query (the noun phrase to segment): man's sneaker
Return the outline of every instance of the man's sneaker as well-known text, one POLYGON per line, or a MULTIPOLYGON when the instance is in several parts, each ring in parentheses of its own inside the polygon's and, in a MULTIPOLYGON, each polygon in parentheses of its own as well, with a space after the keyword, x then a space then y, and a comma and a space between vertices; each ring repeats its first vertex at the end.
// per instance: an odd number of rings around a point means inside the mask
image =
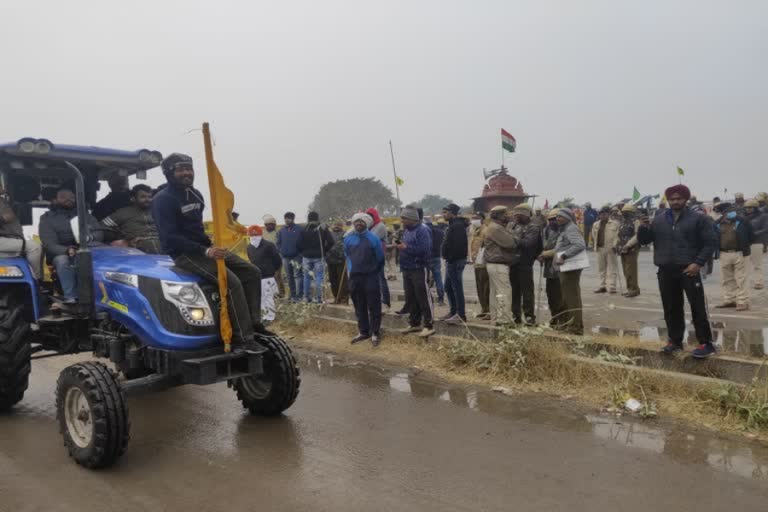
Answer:
POLYGON ((736 309, 736 311, 748 311, 750 308, 749 304, 737 304, 736 309))
POLYGON ((373 335, 371 339, 372 345, 374 348, 379 346, 381 341, 381 336, 379 335, 373 335))
POLYGON ((429 328, 425 327, 419 332, 418 336, 422 338, 427 338, 436 333, 434 332, 436 332, 434 328, 429 328))
POLYGON ((612 295, 617 293, 618 292, 614 289, 610 289, 612 290, 609 290, 609 294, 613 294, 612 295))
POLYGON ((604 287, 602 287, 595 290, 594 291, 595 294, 599 294, 606 293, 608 290, 604 287))
POLYGON ((712 343, 707 343, 705 344, 700 344, 697 348, 692 351, 692 357, 699 359, 703 359, 708 358, 715 354, 716 350, 712 343))
POLYGON ((661 351, 663 354, 670 355, 683 350, 683 347, 679 344, 671 342, 668 342, 666 346, 663 347, 661 351))
POLYGON ((640 295, 640 292, 634 291, 632 292, 627 292, 625 296, 627 298, 632 298, 636 297, 640 295))
POLYGON ((356 344, 364 341, 370 338, 372 336, 365 334, 360 333, 362 334, 359 334, 351 340, 351 344, 356 344))
POLYGON ((526 326, 534 326, 536 325, 536 321, 535 318, 531 317, 527 317, 525 323, 526 326))
POLYGON ((408 327, 399 331, 402 334, 407 334, 419 332, 422 330, 419 326, 410 326, 408 327))
POLYGON ((445 321, 449 320, 455 316, 457 315, 455 314, 449 313, 447 314, 442 316, 437 319, 440 321, 445 321))
POLYGON ((401 309, 395 312, 396 315, 401 315, 399 316, 408 315, 409 313, 409 311, 408 311, 404 308, 401 309))
POLYGON ((445 306, 445 304, 444 299, 439 299, 437 303, 437 306, 445 306))
POLYGON ((725 302, 715 306, 715 308, 721 309, 728 308, 736 308, 737 306, 735 302, 725 302))
POLYGON ((461 318, 458 314, 456 314, 445 320, 446 323, 452 325, 460 325, 466 322, 465 321, 465 320, 461 318))
POLYGON ((764 287, 764 285, 762 284, 755 284, 754 287, 755 290, 762 290, 764 287))

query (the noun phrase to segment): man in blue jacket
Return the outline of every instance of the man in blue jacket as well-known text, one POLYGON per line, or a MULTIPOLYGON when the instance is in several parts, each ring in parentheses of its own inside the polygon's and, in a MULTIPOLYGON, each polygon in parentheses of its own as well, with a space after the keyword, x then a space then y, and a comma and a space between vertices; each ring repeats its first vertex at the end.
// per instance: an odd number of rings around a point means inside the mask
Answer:
POLYGON ((284 227, 277 232, 277 247, 283 259, 283 265, 288 283, 292 302, 300 302, 304 289, 302 265, 302 255, 299 249, 299 243, 303 229, 301 226, 295 224, 295 214, 289 211, 284 214, 284 227))
POLYGON ((406 303, 409 307, 409 327, 400 332, 404 334, 419 332, 420 337, 426 338, 435 333, 433 326, 433 307, 428 284, 429 265, 432 252, 432 238, 430 229, 421 222, 419 214, 416 208, 412 206, 406 206, 401 213, 401 220, 404 226, 402 241, 397 246, 400 251, 400 264, 405 287, 406 303), (423 318, 423 328, 420 327, 423 318))
POLYGON ((204 231, 203 219, 204 201, 201 193, 193 187, 194 179, 194 170, 191 157, 175 152, 162 161, 162 169, 168 182, 167 186, 153 198, 152 205, 153 213, 163 251, 173 259, 176 266, 213 283, 218 283, 216 260, 223 259, 227 267, 230 317, 233 329, 233 341, 241 342, 253 339, 254 331, 265 332, 261 322, 261 273, 259 269, 223 248, 214 247, 204 231))
POLYGON ((380 331, 382 316, 382 308, 380 274, 384 264, 384 252, 380 239, 369 230, 373 222, 372 217, 364 212, 353 215, 353 231, 344 238, 344 252, 347 259, 347 269, 349 273, 349 287, 354 306, 358 324, 359 333, 350 343, 355 344, 371 338, 374 348, 380 344, 380 331))

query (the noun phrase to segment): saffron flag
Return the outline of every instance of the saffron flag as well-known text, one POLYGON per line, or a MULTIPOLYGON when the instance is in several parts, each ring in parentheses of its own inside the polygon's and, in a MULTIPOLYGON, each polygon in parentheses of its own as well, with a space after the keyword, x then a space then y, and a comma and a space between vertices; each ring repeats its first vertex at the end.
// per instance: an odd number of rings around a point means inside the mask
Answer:
POLYGON ((679 166, 676 167, 676 168, 678 176, 684 176, 685 174, 684 170, 679 166))
POLYGON ((633 187, 633 194, 632 199, 633 201, 637 201, 640 199, 641 195, 637 188, 635 187, 633 187))
MULTIPOLYGON (((234 195, 226 186, 222 176, 213 158, 210 132, 208 123, 203 123, 203 131, 208 179, 210 192, 213 232, 214 238, 213 242, 215 247, 228 248, 240 241, 246 229, 232 218, 232 213, 234 206, 234 195)), ((227 272, 224 259, 217 259, 217 272, 220 301, 220 333, 225 346, 225 352, 231 351, 232 326, 229 318, 227 297, 228 293, 227 272)))
POLYGON ((399 186, 403 186, 404 184, 404 180, 398 176, 396 176, 395 179, 397 185, 399 186))
POLYGON ((507 151, 511 152, 515 152, 516 148, 516 140, 512 135, 502 128, 501 130, 502 148, 507 151))

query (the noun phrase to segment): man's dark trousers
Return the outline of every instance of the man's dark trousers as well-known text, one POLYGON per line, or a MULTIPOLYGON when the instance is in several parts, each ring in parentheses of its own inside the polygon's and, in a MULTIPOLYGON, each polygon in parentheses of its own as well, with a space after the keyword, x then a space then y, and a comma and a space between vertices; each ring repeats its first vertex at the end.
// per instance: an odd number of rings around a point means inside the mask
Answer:
POLYGON ((514 320, 519 323, 522 320, 521 313, 524 313, 526 320, 535 321, 535 311, 534 278, 533 265, 519 263, 510 267, 510 281, 512 289, 512 304, 511 306, 514 320))
POLYGON ((355 311, 358 324, 359 333, 365 335, 379 335, 380 331, 382 316, 382 308, 380 278, 379 272, 365 274, 359 273, 349 275, 350 283, 350 291, 355 311))
POLYGON ((559 276, 552 278, 546 278, 546 291, 551 318, 550 321, 550 326, 554 327, 564 323, 566 319, 563 313, 566 309, 563 299, 559 276))
POLYGON ((461 259, 454 262, 446 262, 446 276, 444 289, 449 301, 450 309, 450 314, 454 315, 458 314, 461 318, 466 320, 466 312, 464 291, 463 284, 463 272, 466 265, 466 259, 461 259))
POLYGON ((432 300, 429 292, 428 277, 429 272, 427 267, 414 270, 402 270, 404 280, 406 299, 406 303, 409 307, 409 325, 413 327, 419 326, 422 322, 423 317, 424 327, 429 328, 433 328, 432 300))
POLYGON ((347 280, 346 263, 342 262, 343 263, 336 263, 328 264, 328 274, 334 299, 336 304, 348 304, 349 294, 347 280))
POLYGON ((657 274, 669 341, 682 346, 685 332, 684 303, 683 293, 686 296, 691 307, 692 319, 697 339, 701 343, 711 343, 713 339, 706 308, 706 300, 703 285, 700 274, 694 277, 690 277, 683 272, 686 267, 674 265, 659 267, 657 274))
MULTIPOLYGON (((233 338, 236 342, 251 339, 254 333, 253 326, 261 322, 261 272, 257 267, 229 252, 225 258, 227 271, 229 303, 228 303, 230 319, 233 327, 233 338)), ((218 283, 216 260, 203 255, 181 255, 174 260, 175 266, 199 276, 210 283, 218 283)))

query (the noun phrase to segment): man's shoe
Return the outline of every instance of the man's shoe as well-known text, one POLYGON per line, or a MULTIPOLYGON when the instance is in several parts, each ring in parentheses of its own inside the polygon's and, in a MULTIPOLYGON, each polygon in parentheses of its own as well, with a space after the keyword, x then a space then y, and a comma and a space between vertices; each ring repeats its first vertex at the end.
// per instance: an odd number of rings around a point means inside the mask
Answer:
POLYGON ((671 342, 668 342, 667 345, 662 348, 661 352, 666 355, 671 355, 677 352, 683 351, 683 347, 679 344, 671 342))
POLYGON ((351 344, 353 345, 364 341, 370 338, 372 336, 365 334, 360 333, 362 334, 359 334, 351 340, 351 344))
POLYGON ((381 341, 381 339, 380 335, 373 335, 371 339, 372 345, 375 348, 379 346, 381 341))
POLYGON ((395 312, 396 315, 401 315, 399 316, 408 315, 409 313, 409 311, 408 311, 404 308, 401 309, 395 312))
POLYGON ((736 306, 737 306, 735 302, 724 302, 726 303, 722 303, 715 306, 715 308, 721 309, 728 308, 736 308, 736 306))
POLYGON ((420 332, 421 328, 418 326, 410 326, 408 327, 399 331, 399 332, 406 335, 412 333, 420 332))
POLYGON ((640 295, 640 292, 634 291, 632 292, 630 292, 626 293, 625 297, 628 298, 632 298, 636 297, 640 295))
POLYGON ((617 293, 618 292, 614 289, 610 289, 612 290, 609 290, 609 294, 611 294, 612 295, 617 293))
POLYGON ((761 284, 757 284, 752 287, 756 290, 762 290, 764 287, 765 286, 761 284))
POLYGON ((422 338, 427 338, 436 333, 434 332, 436 332, 434 328, 429 328, 425 327, 419 332, 418 336, 422 338))
POLYGON ((445 302, 444 299, 439 299, 437 303, 437 306, 445 306, 445 302))
POLYGON ((748 311, 750 308, 749 304, 737 304, 736 308, 736 311, 748 311))
POLYGON ((454 313, 449 313, 447 314, 442 316, 437 319, 440 321, 446 321, 452 318, 457 315, 454 313))
POLYGON ((716 350, 712 343, 707 343, 705 344, 700 344, 697 348, 692 351, 692 357, 699 359, 705 359, 710 357, 716 354, 716 350))
POLYGON ((466 322, 457 314, 445 320, 446 323, 452 325, 460 325, 466 322))
POLYGON ((536 324, 535 318, 531 317, 527 317, 529 318, 526 318, 525 325, 530 327, 531 326, 535 326, 536 324))
POLYGON ((606 293, 608 290, 604 287, 602 287, 595 290, 594 291, 595 294, 599 294, 606 293))

